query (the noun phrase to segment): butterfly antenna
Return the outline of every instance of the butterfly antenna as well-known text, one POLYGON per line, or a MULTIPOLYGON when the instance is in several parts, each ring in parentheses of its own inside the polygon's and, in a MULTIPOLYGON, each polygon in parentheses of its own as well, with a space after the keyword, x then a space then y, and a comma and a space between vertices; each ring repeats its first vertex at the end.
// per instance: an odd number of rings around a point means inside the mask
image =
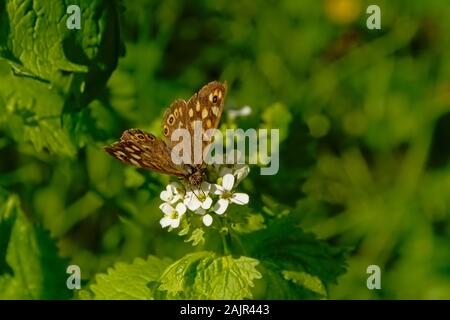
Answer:
POLYGON ((206 200, 206 194, 201 188, 199 189, 202 194, 204 200, 205 198, 206 200))
POLYGON ((194 194, 197 198, 198 199, 202 198, 204 199, 206 198, 206 194, 205 193, 201 188, 195 189, 191 186, 189 186, 190 189, 194 194))

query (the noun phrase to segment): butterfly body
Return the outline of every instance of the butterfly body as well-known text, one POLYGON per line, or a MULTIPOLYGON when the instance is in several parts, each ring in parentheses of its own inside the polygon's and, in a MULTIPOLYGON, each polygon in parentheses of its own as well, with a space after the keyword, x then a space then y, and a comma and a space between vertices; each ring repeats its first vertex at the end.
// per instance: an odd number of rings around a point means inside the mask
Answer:
POLYGON ((227 84, 214 81, 206 85, 187 101, 179 99, 172 103, 164 115, 162 125, 164 140, 138 129, 129 129, 124 132, 120 140, 104 149, 115 158, 123 163, 137 167, 149 169, 153 171, 179 177, 187 183, 193 186, 199 186, 204 180, 206 167, 203 161, 194 165, 195 151, 194 147, 195 143, 194 139, 201 139, 202 151, 209 147, 212 141, 211 137, 204 139, 203 134, 205 130, 218 128, 227 91, 227 84), (171 151, 178 142, 171 139, 173 132, 177 129, 185 129, 189 132, 191 141, 191 161, 187 163, 176 164, 172 159, 171 151), (194 134, 195 124, 201 122, 201 133, 200 137, 194 134))
POLYGON ((195 186, 199 186, 203 181, 206 174, 205 169, 203 166, 199 167, 198 166, 186 165, 186 171, 188 172, 187 177, 187 182, 192 185, 195 186))

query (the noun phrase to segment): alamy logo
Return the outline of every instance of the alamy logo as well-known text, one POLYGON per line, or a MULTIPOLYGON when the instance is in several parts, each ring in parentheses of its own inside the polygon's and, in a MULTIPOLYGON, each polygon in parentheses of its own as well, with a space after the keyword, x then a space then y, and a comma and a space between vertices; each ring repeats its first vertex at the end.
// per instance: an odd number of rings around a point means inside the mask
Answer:
POLYGON ((75 289, 81 289, 81 270, 79 266, 77 265, 71 265, 67 267, 66 272, 66 273, 71 275, 67 278, 66 284, 68 289, 72 290, 75 289))
POLYGON ((193 137, 188 129, 181 128, 174 130, 171 139, 174 142, 179 142, 171 149, 171 158, 173 163, 178 165, 185 164, 200 164, 204 162, 208 164, 260 164, 264 166, 260 171, 261 175, 275 175, 279 169, 279 129, 270 129, 270 137, 268 136, 269 130, 265 129, 248 129, 245 131, 242 129, 227 129, 224 137, 221 131, 213 128, 204 131, 201 121, 194 121, 193 137), (212 140, 210 139, 214 137, 214 142, 206 148, 203 148, 203 142, 212 140), (268 146, 270 139, 270 153, 268 146))
POLYGON ((371 15, 367 18, 366 25, 369 30, 377 29, 381 29, 381 10, 379 6, 377 5, 371 5, 367 7, 366 13, 371 15))
POLYGON ((381 289, 381 270, 379 266, 377 265, 369 265, 366 270, 367 274, 371 274, 367 279, 366 284, 368 289, 371 290, 377 289, 381 289))
POLYGON ((69 30, 74 30, 74 29, 78 30, 81 29, 81 11, 79 6, 77 5, 71 5, 67 7, 67 11, 65 12, 70 15, 66 21, 66 25, 69 30))

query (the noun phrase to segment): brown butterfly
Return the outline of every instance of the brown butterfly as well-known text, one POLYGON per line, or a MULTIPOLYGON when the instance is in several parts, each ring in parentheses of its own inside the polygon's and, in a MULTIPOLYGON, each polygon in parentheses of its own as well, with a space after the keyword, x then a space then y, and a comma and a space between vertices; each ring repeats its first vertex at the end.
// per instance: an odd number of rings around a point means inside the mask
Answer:
MULTIPOLYGON (((219 125, 227 92, 227 84, 214 81, 204 86, 199 92, 195 94, 187 101, 180 99, 173 102, 164 114, 162 125, 164 140, 138 129, 129 129, 122 134, 121 140, 104 149, 111 155, 125 164, 148 169, 161 173, 176 176, 193 186, 199 186, 204 179, 206 166, 204 162, 199 164, 187 163, 176 164, 172 161, 171 154, 172 148, 179 142, 171 140, 172 133, 179 128, 186 129, 190 132, 192 150, 191 154, 194 158, 194 123, 201 123, 201 130, 214 129, 219 125)), ((211 143, 213 139, 204 139, 200 136, 202 146, 204 151, 211 143)))

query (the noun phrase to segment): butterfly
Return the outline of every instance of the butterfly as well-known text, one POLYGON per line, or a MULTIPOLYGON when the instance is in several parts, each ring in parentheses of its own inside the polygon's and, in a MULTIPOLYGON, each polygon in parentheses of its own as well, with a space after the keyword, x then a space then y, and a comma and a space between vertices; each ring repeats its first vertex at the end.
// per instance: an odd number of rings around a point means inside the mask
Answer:
POLYGON ((206 173, 206 165, 204 161, 197 164, 193 162, 176 164, 172 161, 171 151, 178 142, 171 139, 173 132, 177 129, 188 129, 191 142, 191 153, 194 158, 194 139, 201 139, 202 150, 208 149, 213 139, 205 139, 194 134, 195 125, 200 122, 202 135, 206 129, 216 129, 219 125, 227 92, 227 82, 221 83, 217 81, 213 81, 204 86, 187 101, 180 99, 173 102, 164 114, 162 124, 162 131, 164 139, 159 138, 152 134, 138 129, 130 129, 123 132, 120 140, 103 149, 113 157, 126 164, 155 171, 156 172, 176 176, 192 186, 197 187, 204 181, 206 173))

